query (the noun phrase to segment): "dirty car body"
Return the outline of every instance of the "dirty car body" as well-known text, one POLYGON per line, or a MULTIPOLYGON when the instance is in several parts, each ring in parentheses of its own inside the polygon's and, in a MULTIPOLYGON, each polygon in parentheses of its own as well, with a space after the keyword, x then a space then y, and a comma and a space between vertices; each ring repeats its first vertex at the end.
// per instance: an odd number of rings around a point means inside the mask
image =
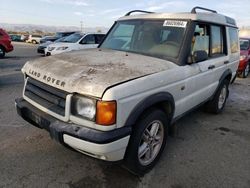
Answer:
POLYGON ((125 159, 127 167, 136 174, 143 174, 153 167, 164 147, 166 141, 167 127, 190 110, 206 102, 214 102, 218 94, 222 100, 218 102, 218 112, 223 110, 228 93, 228 83, 235 77, 239 59, 239 44, 237 38, 238 34, 236 25, 233 19, 214 13, 195 13, 160 14, 152 13, 137 15, 127 15, 119 19, 112 27, 103 41, 98 48, 72 52, 40 59, 26 63, 22 70, 25 76, 25 84, 22 98, 16 100, 17 111, 25 120, 38 127, 48 130, 53 138, 87 155, 107 161, 116 161, 125 159), (219 46, 208 43, 213 31, 217 31, 224 34, 221 38, 224 43, 219 46), (194 45, 192 38, 196 32, 201 32, 194 45), (211 24, 211 19, 216 17, 218 24, 211 24), (232 32, 232 37, 226 34, 232 32), (201 45, 196 43, 204 42, 201 45), (232 43, 227 45, 227 41, 232 43))

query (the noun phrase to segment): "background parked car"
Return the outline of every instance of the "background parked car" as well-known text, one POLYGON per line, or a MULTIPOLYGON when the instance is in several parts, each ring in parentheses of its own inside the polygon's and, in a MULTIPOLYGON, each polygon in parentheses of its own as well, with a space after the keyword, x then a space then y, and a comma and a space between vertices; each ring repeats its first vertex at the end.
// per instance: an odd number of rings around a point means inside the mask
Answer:
POLYGON ((42 38, 41 37, 40 44, 41 44, 45 43, 49 41, 49 42, 53 42, 57 39, 53 36, 46 36, 42 38))
POLYGON ((4 57, 6 55, 4 54, 10 52, 14 49, 12 44, 11 43, 11 39, 9 35, 2 29, 0 27, 0 58, 4 57))
POLYGON ((49 41, 53 42, 60 38, 68 36, 77 32, 73 31, 69 31, 71 32, 58 32, 54 35, 56 36, 51 36, 43 37, 40 41, 41 44, 46 42, 49 41))
POLYGON ((104 34, 95 34, 91 33, 85 34, 79 33, 75 33, 65 38, 62 42, 58 43, 54 43, 49 45, 48 46, 45 50, 45 55, 50 56, 48 55, 53 55, 71 51, 76 50, 78 50, 90 48, 96 48, 100 43, 104 37, 106 35, 104 34))
POLYGON ((53 43, 61 42, 67 37, 63 37, 61 38, 60 38, 54 41, 55 42, 48 41, 44 43, 41 43, 38 47, 37 49, 37 53, 45 54, 45 48, 47 48, 47 46, 53 43))
POLYGON ((40 41, 42 37, 41 35, 29 35, 29 37, 27 41, 25 42, 36 44, 40 43, 40 41))
POLYGON ((9 35, 11 39, 11 41, 15 41, 19 42, 23 40, 21 40, 21 35, 11 34, 9 35))
POLYGON ((28 40, 29 36, 30 35, 21 35, 21 41, 26 42, 28 40))
POLYGON ((250 67, 250 37, 248 38, 240 38, 240 63, 238 67, 238 73, 241 77, 245 78, 249 75, 250 67))

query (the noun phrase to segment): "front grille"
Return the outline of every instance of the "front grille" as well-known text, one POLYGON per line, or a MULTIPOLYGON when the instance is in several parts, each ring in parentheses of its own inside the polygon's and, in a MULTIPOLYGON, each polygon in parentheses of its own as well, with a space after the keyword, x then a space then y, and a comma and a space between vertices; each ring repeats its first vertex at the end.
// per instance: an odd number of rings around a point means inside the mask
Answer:
POLYGON ((69 93, 66 92, 50 86, 38 81, 33 79, 29 77, 26 84, 24 95, 33 101, 39 104, 49 110, 53 112, 62 116, 65 116, 65 109, 66 97, 69 93))

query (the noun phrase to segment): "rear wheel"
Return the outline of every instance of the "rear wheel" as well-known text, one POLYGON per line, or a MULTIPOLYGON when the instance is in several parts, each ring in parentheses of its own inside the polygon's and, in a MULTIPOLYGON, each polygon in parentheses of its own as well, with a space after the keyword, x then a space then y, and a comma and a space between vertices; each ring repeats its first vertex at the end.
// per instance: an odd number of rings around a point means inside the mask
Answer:
POLYGON ((133 173, 139 175, 143 175, 154 167, 156 163, 159 159, 163 151, 166 144, 167 135, 168 133, 167 128, 168 124, 166 115, 161 110, 155 109, 151 109, 145 113, 140 119, 134 128, 132 135, 131 135, 129 144, 126 153, 124 163, 125 163, 125 167, 133 173))
POLYGON ((249 75, 250 67, 249 63, 248 63, 245 69, 244 69, 242 73, 242 77, 245 78, 249 75))
POLYGON ((5 55, 5 50, 1 45, 0 47, 0 58, 3 58, 5 55))
POLYGON ((33 45, 34 44, 36 44, 38 43, 34 40, 32 40, 33 45))
POLYGON ((205 109, 206 107, 206 111, 217 114, 222 112, 225 106, 227 98, 228 98, 229 92, 229 88, 228 90, 229 84, 229 80, 225 79, 221 84, 215 94, 212 100, 207 103, 205 109))

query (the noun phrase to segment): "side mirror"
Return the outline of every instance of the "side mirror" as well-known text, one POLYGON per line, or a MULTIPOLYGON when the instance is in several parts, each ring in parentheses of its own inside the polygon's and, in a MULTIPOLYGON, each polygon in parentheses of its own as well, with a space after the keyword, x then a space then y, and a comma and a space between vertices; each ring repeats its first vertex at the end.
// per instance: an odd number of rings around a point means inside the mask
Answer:
POLYGON ((195 63, 203 61, 208 59, 208 55, 206 51, 200 50, 196 51, 195 51, 192 56, 192 62, 195 63))

